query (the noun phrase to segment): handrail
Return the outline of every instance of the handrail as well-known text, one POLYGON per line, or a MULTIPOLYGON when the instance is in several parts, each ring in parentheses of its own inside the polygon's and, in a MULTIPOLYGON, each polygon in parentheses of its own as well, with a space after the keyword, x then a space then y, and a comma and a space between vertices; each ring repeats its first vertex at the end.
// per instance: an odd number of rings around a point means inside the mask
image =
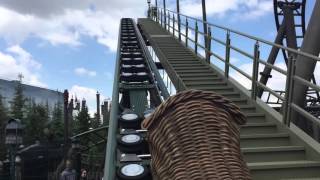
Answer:
MULTIPOLYGON (((180 21, 180 25, 186 29, 185 34, 177 31, 185 37, 185 46, 190 47, 198 56, 198 47, 202 48, 204 52, 209 54, 209 63, 212 55, 224 63, 226 76, 227 78, 229 77, 229 66, 250 80, 252 84, 252 99, 256 101, 256 92, 258 87, 268 92, 283 101, 283 123, 290 127, 290 115, 293 110, 299 113, 309 120, 316 123, 320 126, 320 121, 314 121, 315 117, 306 111, 297 108, 297 105, 292 102, 293 83, 300 83, 319 92, 320 90, 320 86, 312 83, 302 78, 295 75, 295 61, 298 56, 303 56, 320 63, 320 58, 316 56, 278 44, 256 37, 231 29, 192 17, 166 9, 158 7, 157 9, 157 15, 160 15, 161 20, 168 18, 168 21, 163 22, 158 20, 159 17, 150 17, 163 26, 164 26, 169 33, 176 32, 175 25, 176 21, 172 18, 170 18, 170 12, 173 16, 181 16, 185 18, 185 24, 180 21), (259 75, 258 71, 260 63, 261 64, 286 76, 286 90, 285 97, 263 84, 257 81, 259 75), (279 48, 294 55, 290 60, 287 70, 285 70, 260 59, 260 48, 261 44, 279 48), (254 61, 253 62, 252 76, 249 75, 236 66, 230 63, 230 51, 232 50, 254 61), (242 50, 234 45, 231 45, 230 38, 230 33, 240 37, 244 37, 255 42, 253 55, 242 50), (226 55, 225 59, 220 56, 204 46, 198 42, 198 35, 201 35, 226 47, 226 55), (226 42, 223 41, 203 32, 199 31, 198 23, 204 23, 208 25, 208 28, 212 27, 224 30, 227 35, 226 42), (194 31, 194 39, 190 38, 188 31, 194 31), (189 20, 195 20, 193 27, 189 25, 189 20), (188 45, 188 41, 194 43, 194 45, 188 45), (170 20, 174 20, 171 23, 170 20)), ((175 33, 172 34, 176 37, 175 33)))
POLYGON ((161 76, 157 70, 157 68, 155 64, 152 60, 152 58, 149 52, 141 34, 137 27, 138 26, 134 26, 135 30, 136 30, 138 39, 142 47, 142 51, 144 52, 147 57, 146 58, 147 63, 150 67, 150 68, 154 73, 154 77, 157 82, 158 87, 160 91, 160 92, 158 93, 162 95, 164 99, 166 99, 170 97, 170 95, 166 87, 165 86, 164 82, 162 80, 161 76))
POLYGON ((86 131, 82 133, 75 135, 69 138, 71 139, 75 139, 87 134, 89 134, 93 132, 96 132, 102 130, 107 129, 110 127, 108 126, 102 126, 100 127, 86 131))
MULTIPOLYGON (((126 52, 126 50, 122 49, 122 43, 124 34, 122 31, 123 26, 121 21, 119 28, 118 47, 116 60, 114 81, 113 86, 113 92, 110 116, 110 121, 108 131, 106 154, 104 169, 104 179, 109 180, 114 180, 116 176, 116 168, 119 164, 119 159, 117 159, 118 154, 117 140, 118 128, 121 126, 118 126, 118 121, 120 112, 119 112, 122 107, 124 99, 119 102, 121 91, 121 87, 120 76, 122 59, 122 52, 126 52)), ((153 70, 156 69, 155 64, 152 63, 150 58, 151 58, 143 39, 142 35, 141 35, 136 23, 132 19, 133 28, 135 32, 135 37, 137 40, 137 44, 139 48, 143 54, 144 59, 146 63, 146 67, 147 71, 150 76, 151 80, 149 85, 155 85, 153 87, 155 91, 157 98, 159 98, 159 101, 162 101, 161 96, 165 99, 170 96, 164 86, 165 86, 159 74, 153 70)), ((139 85, 143 84, 142 81, 139 85)))
MULTIPOLYGON (((282 45, 271 42, 254 36, 243 33, 239 31, 234 30, 223 26, 214 24, 206 21, 186 15, 167 9, 164 9, 167 11, 181 16, 185 17, 189 19, 196 20, 194 21, 205 23, 210 26, 225 30, 248 38, 252 40, 261 42, 268 45, 277 47, 281 49, 286 50, 293 53, 307 57, 313 59, 317 61, 320 61, 320 58, 316 56, 300 51, 290 48, 286 47, 282 45)), ((163 10, 164 10, 163 8, 159 7, 157 8, 163 10)))
POLYGON ((115 73, 113 86, 113 90, 111 107, 110 118, 108 134, 107 141, 106 154, 104 172, 104 178, 102 179, 109 180, 114 179, 115 175, 115 169, 116 171, 114 164, 115 164, 116 144, 116 139, 115 137, 117 129, 118 123, 118 113, 119 109, 118 105, 119 101, 119 78, 118 74, 120 73, 120 59, 121 39, 120 35, 121 31, 121 24, 119 27, 118 48, 115 67, 115 73))

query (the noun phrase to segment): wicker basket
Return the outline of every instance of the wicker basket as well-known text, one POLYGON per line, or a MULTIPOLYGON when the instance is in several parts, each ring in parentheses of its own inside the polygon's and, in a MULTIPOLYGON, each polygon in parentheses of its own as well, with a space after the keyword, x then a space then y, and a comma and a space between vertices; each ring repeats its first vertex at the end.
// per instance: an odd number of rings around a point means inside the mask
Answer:
POLYGON ((184 91, 173 96, 160 105, 152 115, 143 121, 142 127, 149 130, 147 136, 152 157, 151 166, 155 179, 164 180, 197 180, 234 179, 238 180, 245 179, 251 179, 250 174, 240 150, 239 133, 239 125, 246 124, 245 116, 241 113, 239 108, 229 100, 212 92, 196 90, 184 91))

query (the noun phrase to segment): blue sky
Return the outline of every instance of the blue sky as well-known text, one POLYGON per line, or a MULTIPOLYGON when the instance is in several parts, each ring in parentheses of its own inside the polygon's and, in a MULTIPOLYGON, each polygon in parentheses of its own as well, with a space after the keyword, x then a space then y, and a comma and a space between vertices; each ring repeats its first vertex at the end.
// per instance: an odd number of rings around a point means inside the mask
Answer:
MULTIPOLYGON (((24 73, 24 83, 60 90, 68 89, 79 98, 87 98, 92 111, 94 107, 95 91, 101 92, 104 98, 111 97, 117 42, 118 25, 121 17, 145 17, 147 4, 145 0, 70 0, 66 1, 62 0, 51 1, 47 0, 30 0, 26 1, 16 0, 2 0, 0 4, 0 78, 9 79, 16 79, 18 73, 24 73)), ((208 21, 273 41, 276 33, 272 5, 272 0, 207 0, 208 21)), ((182 12, 195 17, 201 17, 201 11, 199 11, 201 0, 180 0, 182 12)), ((315 0, 308 0, 307 13, 309 19, 315 0)), ((168 7, 174 11, 175 0, 167 0, 168 7)))

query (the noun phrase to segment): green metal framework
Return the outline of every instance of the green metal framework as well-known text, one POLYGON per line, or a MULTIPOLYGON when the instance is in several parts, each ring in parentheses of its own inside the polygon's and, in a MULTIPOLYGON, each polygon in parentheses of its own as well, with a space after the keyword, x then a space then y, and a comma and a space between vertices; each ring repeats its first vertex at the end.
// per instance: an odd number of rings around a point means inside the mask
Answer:
POLYGON ((248 123, 241 128, 240 133, 241 149, 250 168, 254 179, 289 179, 295 177, 299 178, 304 177, 319 177, 320 175, 316 169, 319 167, 320 145, 313 140, 300 130, 293 124, 288 128, 282 122, 282 116, 264 103, 258 97, 255 101, 251 97, 251 92, 244 88, 231 77, 227 78, 224 76, 224 72, 214 65, 206 62, 203 58, 195 56, 191 49, 186 48, 179 40, 175 38, 162 28, 155 22, 149 19, 139 19, 138 22, 142 28, 143 33, 146 35, 151 45, 155 51, 161 63, 168 73, 173 82, 176 87, 180 86, 180 90, 187 89, 198 89, 202 90, 213 91, 228 98, 240 107, 247 117, 248 123))
POLYGON ((320 91, 320 86, 299 77, 295 73, 296 56, 300 56, 308 58, 313 61, 320 62, 320 58, 313 55, 264 40, 241 32, 208 22, 166 9, 158 7, 155 13, 150 13, 155 16, 150 18, 159 24, 176 38, 180 36, 184 37, 185 41, 181 41, 184 45, 192 50, 196 54, 201 57, 205 54, 209 54, 209 58, 205 61, 212 63, 211 56, 223 63, 224 68, 220 70, 224 71, 225 77, 229 77, 231 68, 251 81, 251 98, 256 101, 257 97, 257 91, 258 87, 268 92, 283 102, 282 113, 283 111, 283 123, 290 127, 290 116, 293 111, 297 112, 307 120, 312 122, 318 126, 320 125, 319 117, 316 117, 301 107, 292 102, 293 88, 293 83, 300 83, 319 93, 320 91), (269 67, 274 71, 284 75, 286 78, 285 94, 281 95, 274 90, 261 83, 258 81, 259 73, 259 67, 261 65, 269 67), (276 47, 285 52, 294 55, 294 56, 289 57, 289 62, 287 70, 285 70, 275 65, 270 64, 261 59, 260 52, 262 47, 266 49, 276 47), (230 62, 231 56, 234 52, 238 53, 244 57, 252 60, 252 74, 249 74, 230 62), (248 41, 252 43, 251 53, 232 44, 232 37, 239 37, 246 41, 248 41), (224 57, 211 50, 211 43, 216 43, 223 46, 225 49, 225 55, 224 57), (225 39, 223 40, 217 38, 210 33, 213 31, 220 31, 225 33, 225 39), (198 28, 198 23, 205 23, 208 27, 208 34, 206 34, 198 28), (207 49, 199 40, 199 36, 206 38, 209 44, 207 49), (181 20, 180 26, 186 31, 182 32, 177 29, 177 16, 179 16, 181 20), (204 50, 204 54, 199 54, 199 48, 204 50), (193 37, 189 34, 194 34, 194 37, 193 37))
MULTIPOLYGON (((248 160, 248 164, 254 175, 260 179, 303 177, 319 177, 318 169, 320 165, 320 145, 313 140, 293 124, 290 121, 292 112, 297 112, 317 127, 320 125, 319 118, 292 102, 293 88, 294 83, 300 83, 320 93, 320 87, 298 76, 295 72, 296 57, 300 56, 308 58, 312 61, 319 62, 319 57, 299 51, 230 29, 165 9, 152 7, 149 11, 150 19, 142 21, 140 30, 133 24, 136 37, 140 48, 144 55, 146 64, 153 83, 149 84, 126 84, 122 82, 121 77, 122 49, 121 26, 119 32, 119 41, 114 83, 112 106, 105 163, 104 179, 111 180, 117 179, 116 172, 121 165, 122 154, 118 147, 116 139, 122 131, 118 123, 121 112, 128 108, 139 114, 143 113, 144 106, 151 105, 144 94, 148 90, 153 90, 156 101, 155 106, 169 96, 166 85, 163 81, 155 63, 152 59, 160 59, 161 64, 177 91, 193 88, 214 91, 231 99, 244 111, 250 123, 242 127, 241 143, 242 151, 248 160), (285 76, 285 94, 281 94, 259 82, 259 66, 265 66, 285 76), (289 54, 294 54, 289 57, 287 70, 264 61, 262 52, 275 47, 289 54), (282 102, 282 115, 275 111, 264 103, 257 95, 258 88, 264 89, 282 102), (237 53, 251 61, 252 73, 245 72, 232 62, 233 53, 237 53), (233 78, 231 72, 237 72, 251 81, 249 91, 233 78), (251 43, 251 48, 242 49, 234 41, 237 36, 251 43), (140 32, 147 36, 145 40, 150 42, 157 57, 150 55, 140 32), (216 45, 221 45, 225 51, 223 55, 212 49, 216 45), (226 39, 219 39, 213 32, 221 31, 226 39), (220 68, 214 65, 218 61, 223 64, 220 68), (198 24, 205 24, 207 29, 203 30, 198 24), (209 83, 203 87, 201 83, 209 83), (195 82, 200 78, 202 82, 195 82), (143 29, 149 26, 149 30, 143 29), (203 37, 205 44, 201 41, 203 37), (152 30, 156 33, 151 34, 152 30)), ((134 156, 138 158, 151 158, 149 154, 134 156)), ((150 164, 147 159, 143 164, 150 164)))
MULTIPOLYGON (((170 96, 154 63, 137 26, 132 19, 123 18, 120 25, 118 45, 118 52, 116 61, 112 100, 108 136, 108 141, 106 150, 106 154, 104 175, 104 179, 111 180, 117 179, 116 172, 123 162, 121 159, 122 155, 121 151, 118 146, 117 139, 123 131, 145 132, 143 130, 135 129, 124 129, 119 122, 120 114, 127 111, 131 111, 143 117, 143 112, 150 107, 155 107, 170 96), (136 53, 140 53, 144 60, 145 69, 148 74, 149 82, 128 82, 122 79, 124 73, 123 68, 125 53, 136 53), (124 45, 126 42, 122 38, 132 38, 133 45, 124 45), (129 30, 124 30, 130 32, 125 34, 123 30, 130 26, 129 30), (124 21, 128 23, 125 26, 123 23, 124 21)), ((143 165, 149 161, 143 161, 143 165)))
POLYGON ((83 142, 81 141, 89 142, 86 144, 80 144, 81 147, 80 148, 81 152, 84 152, 89 150, 94 147, 104 144, 107 142, 107 138, 106 135, 108 132, 108 127, 110 126, 104 126, 84 132, 81 133, 71 137, 70 138, 72 142, 76 141, 79 142, 83 142))

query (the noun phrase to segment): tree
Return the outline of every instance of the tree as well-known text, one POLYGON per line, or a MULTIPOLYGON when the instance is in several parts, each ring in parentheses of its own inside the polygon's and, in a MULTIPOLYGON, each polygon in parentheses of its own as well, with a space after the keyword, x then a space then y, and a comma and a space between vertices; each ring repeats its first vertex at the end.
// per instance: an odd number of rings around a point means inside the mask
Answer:
POLYGON ((97 128, 102 124, 100 119, 97 118, 97 114, 95 113, 93 118, 91 118, 90 123, 90 127, 94 129, 97 128))
POLYGON ((12 101, 10 101, 11 107, 11 113, 10 113, 12 117, 13 118, 22 120, 24 115, 24 107, 26 100, 23 94, 23 87, 20 79, 17 83, 15 88, 15 92, 14 97, 12 101))
POLYGON ((36 104, 33 100, 28 107, 26 119, 25 117, 25 126, 26 124, 25 131, 25 142, 28 144, 32 144, 36 141, 34 140, 44 140, 45 137, 44 130, 48 121, 46 107, 41 104, 36 104))
POLYGON ((63 112, 62 105, 59 101, 58 103, 56 103, 53 109, 52 114, 52 119, 49 128, 52 135, 54 139, 54 141, 56 141, 58 142, 63 140, 64 136, 64 131, 63 116, 63 112))
POLYGON ((82 107, 79 113, 76 118, 76 133, 79 133, 84 132, 89 130, 90 124, 90 115, 89 115, 87 106, 83 107, 82 107))
POLYGON ((5 151, 6 152, 4 143, 5 141, 5 126, 8 119, 6 118, 8 118, 7 114, 7 110, 3 102, 3 98, 0 93, 0 159, 3 159, 5 155, 5 151))

